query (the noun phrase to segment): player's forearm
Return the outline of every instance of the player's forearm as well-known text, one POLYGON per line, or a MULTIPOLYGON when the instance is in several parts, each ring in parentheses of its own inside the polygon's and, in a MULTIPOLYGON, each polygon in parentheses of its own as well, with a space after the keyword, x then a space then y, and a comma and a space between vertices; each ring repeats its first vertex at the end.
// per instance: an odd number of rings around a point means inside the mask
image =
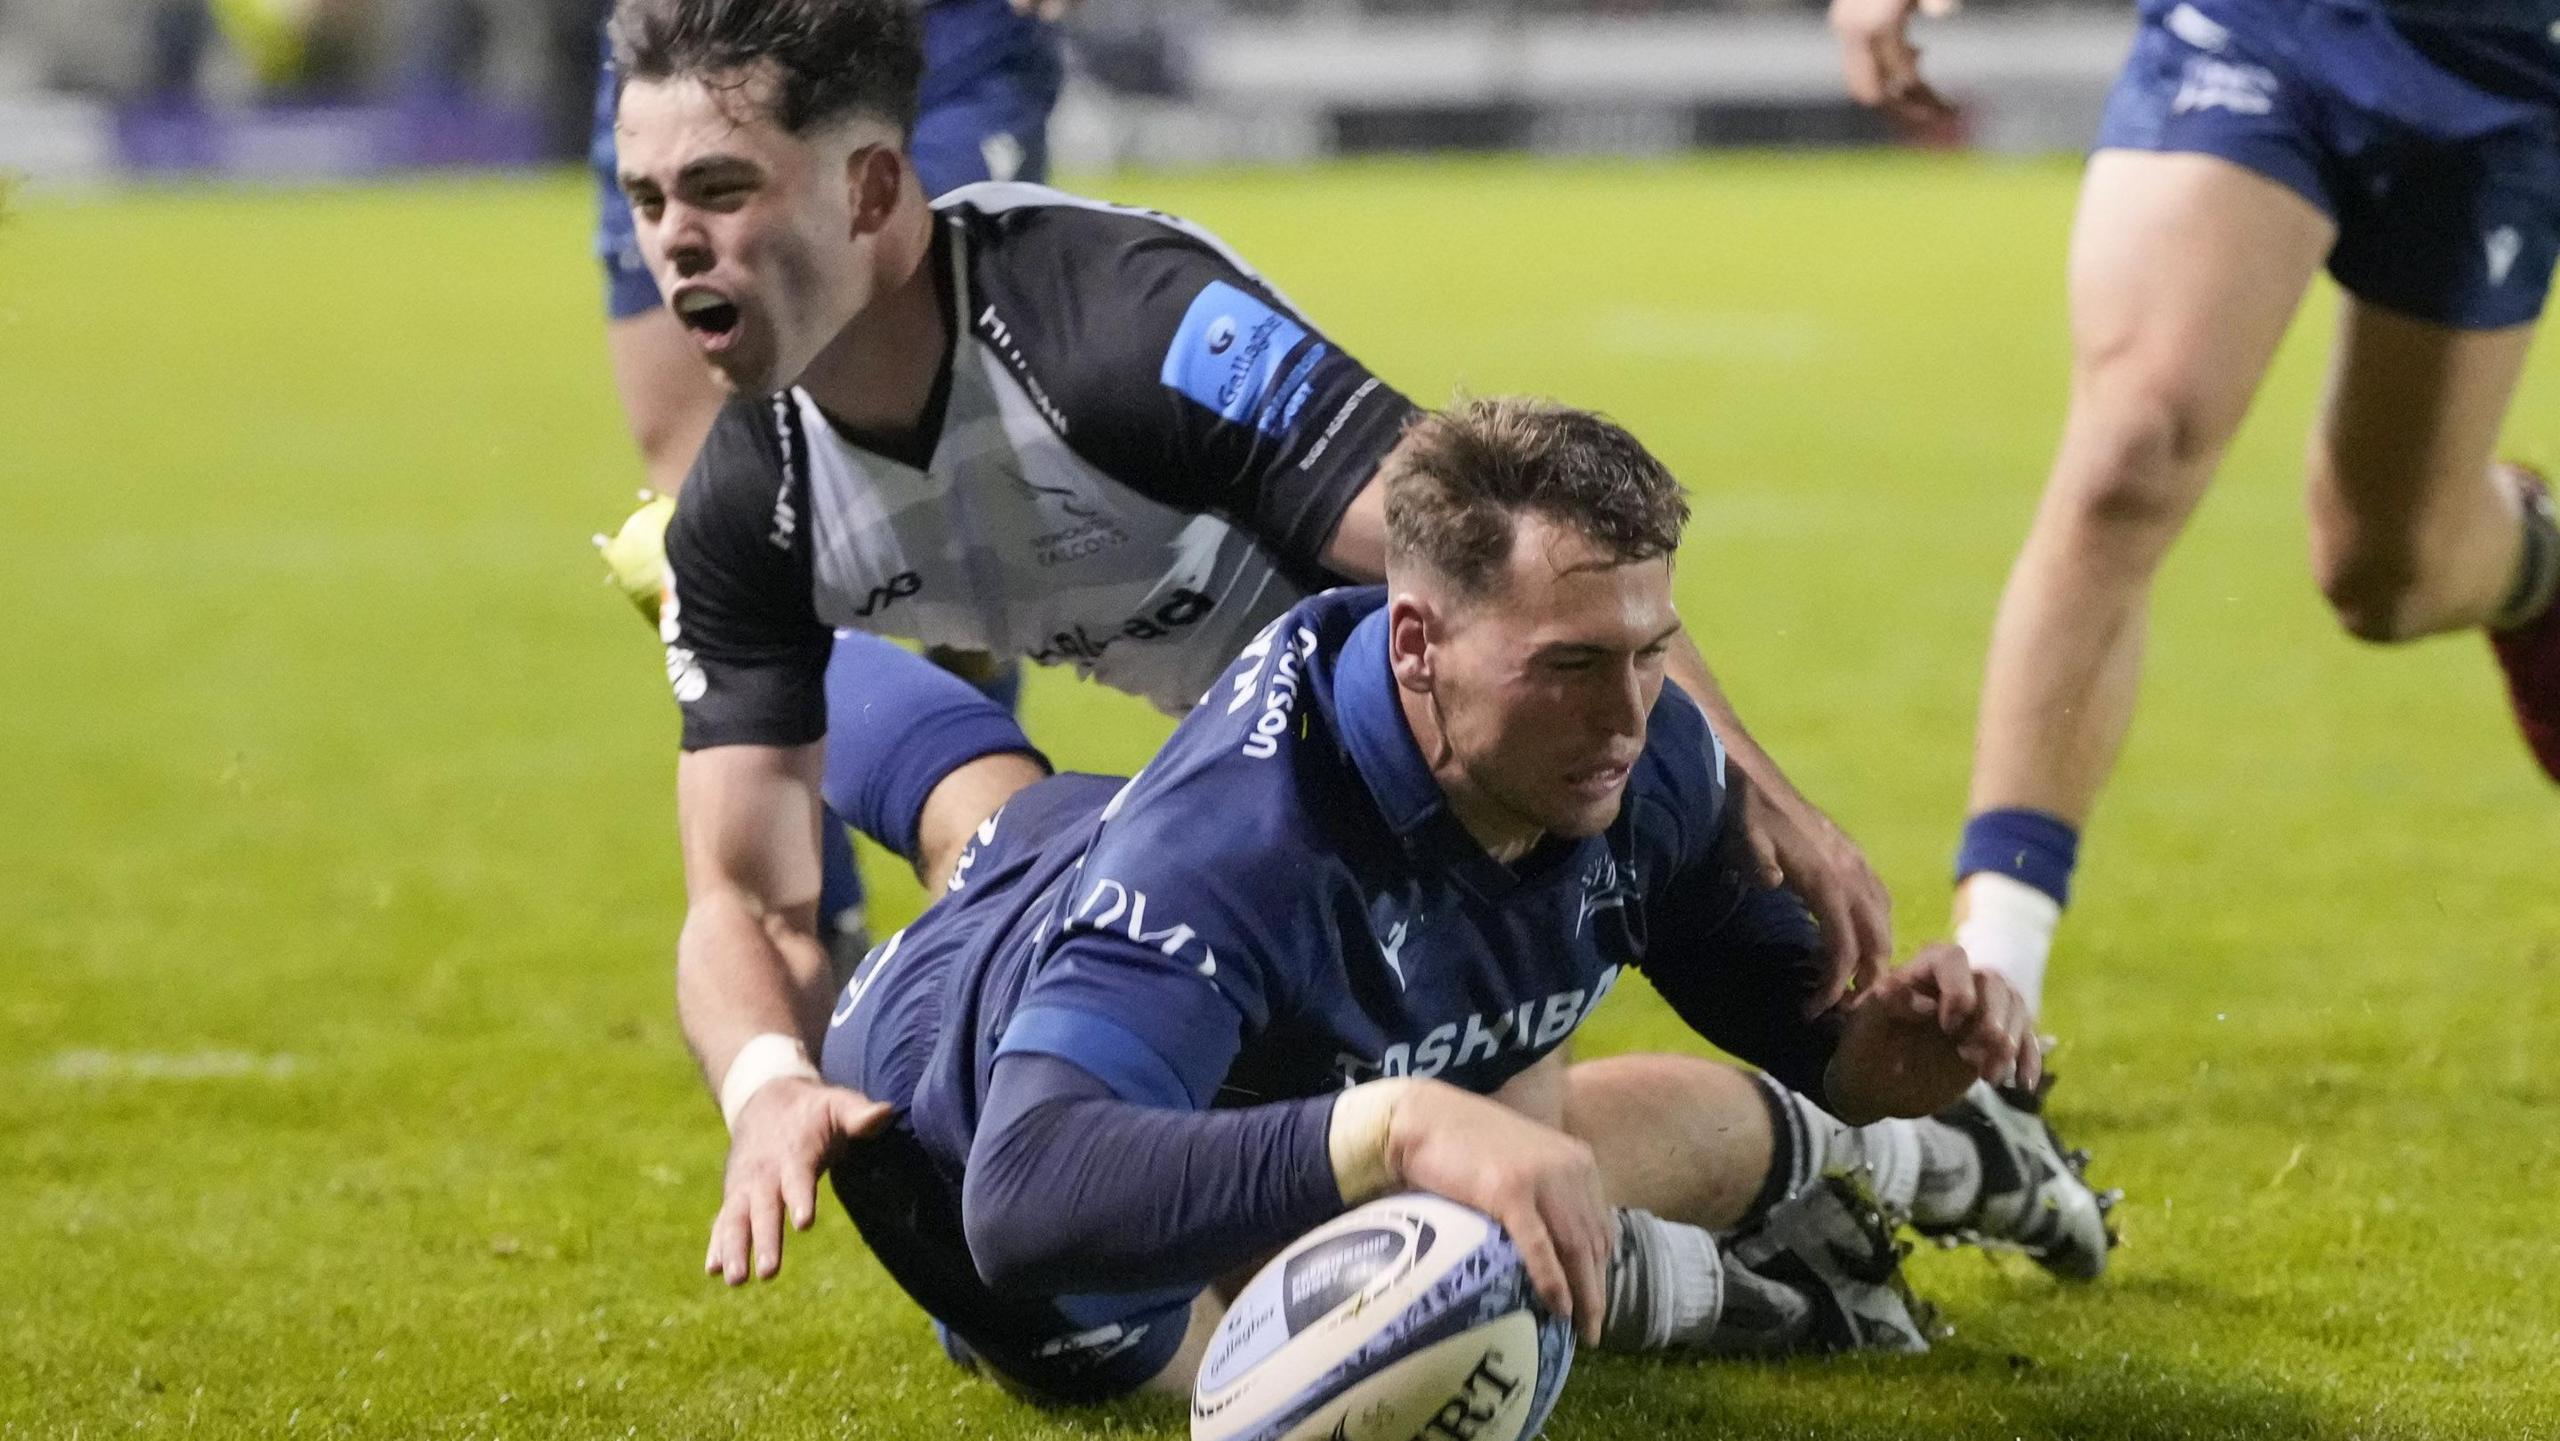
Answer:
POLYGON ((1666 660, 1667 675, 1697 702, 1708 718, 1732 763, 1758 788, 1772 799, 1801 803, 1802 797, 1745 728, 1693 640, 1685 630, 1675 636, 1666 660))
POLYGON ((1817 1095, 1840 1046, 1846 1019, 1838 1007, 1807 1015, 1827 976, 1817 925, 1799 898, 1789 891, 1745 884, 1719 926, 1703 936, 1688 933, 1676 911, 1665 915, 1650 943, 1645 973, 1665 1002, 1703 1039, 1765 1071, 1790 1090, 1817 1095))
POLYGON ((1934 1114, 1955 1102, 1976 1077, 1976 1068, 1958 1052, 1955 1042, 1934 1026, 1899 1024, 1885 1016, 1883 1006, 1871 1005, 1851 1009, 1838 1047, 1824 1076, 1824 1107, 1849 1124, 1860 1125, 1888 1117, 1916 1117, 1934 1114))
POLYGON ((966 1168, 962 1213, 973 1259, 987 1282, 1001 1290, 1129 1290, 1206 1281, 1284 1245, 1341 1209, 1325 1146, 1331 1096, 1204 1112, 1126 1103, 1084 1070, 1053 1056, 1008 1054, 997 1065, 966 1168))
POLYGON ((739 897, 718 893, 694 901, 678 941, 677 1000, 681 1027, 710 1087, 717 1093, 740 1049, 758 1034, 776 1033, 796 1039, 812 1053, 824 1031, 831 988, 827 957, 815 934, 813 917, 760 911, 739 897))

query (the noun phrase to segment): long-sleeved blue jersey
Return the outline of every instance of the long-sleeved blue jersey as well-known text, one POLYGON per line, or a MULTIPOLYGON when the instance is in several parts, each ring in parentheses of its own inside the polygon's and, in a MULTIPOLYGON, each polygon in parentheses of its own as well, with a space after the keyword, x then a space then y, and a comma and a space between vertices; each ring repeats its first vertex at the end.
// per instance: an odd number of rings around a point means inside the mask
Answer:
MULTIPOLYGON (((972 1169, 997 1166, 1003 1133, 1052 1097, 1081 1104, 1061 1125, 1147 1108, 1194 1130, 1127 1141, 1168 1162, 1163 1172, 1050 1178, 1021 1208, 1027 1223, 1098 1238, 1076 1255, 1096 1289, 1197 1285, 1237 1258, 1280 1244, 1338 1204, 1322 1140, 1332 1094, 1375 1076, 1431 1077, 1487 1093, 1565 1042, 1629 967, 1639 968, 1702 1035, 1817 1094, 1839 1022, 1801 1014, 1822 976, 1813 924, 1793 898, 1753 884, 1718 741, 1695 703, 1666 685, 1616 821, 1592 838, 1549 837, 1513 866, 1497 863, 1462 829, 1405 723, 1388 663, 1383 591, 1329 591, 1287 612, 1248 647, 1140 775, 1124 785, 1070 775, 1032 786, 983 827, 944 898, 865 962, 836 1009, 824 1057, 828 1078, 901 1106, 900 1129, 950 1200, 983 1195, 972 1169), (1186 1209, 1148 1189, 1236 1190, 1186 1209), (1189 1244, 1223 1222, 1218 1245, 1189 1244), (1158 1231, 1132 1217, 1177 1216, 1158 1231)), ((988 1264, 983 1215, 967 1228, 981 1269, 1017 1284, 1034 1273, 988 1264)))

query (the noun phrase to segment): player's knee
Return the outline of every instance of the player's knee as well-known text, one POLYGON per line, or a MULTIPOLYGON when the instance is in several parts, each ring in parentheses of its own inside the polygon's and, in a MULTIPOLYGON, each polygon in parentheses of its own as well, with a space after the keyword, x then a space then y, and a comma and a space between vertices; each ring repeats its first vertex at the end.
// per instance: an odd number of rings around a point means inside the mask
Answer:
POLYGON ((1001 750, 964 763, 935 785, 919 814, 915 831, 914 869, 930 895, 946 889, 962 855, 985 822, 1021 790, 1049 776, 1048 768, 1035 753, 1001 750))
POLYGON ((2397 546, 2332 542, 2314 545, 2314 565, 2317 584, 2341 626, 2351 636, 2370 643, 2384 644, 2408 640, 2419 634, 2420 571, 2414 556, 2397 546))
POLYGON ((2183 523, 2217 448, 2214 421, 2203 402, 2175 387, 2137 379, 2111 382, 2102 377, 2086 388, 2071 423, 2078 433, 2071 448, 2078 461, 2064 476, 2061 498, 2071 519, 2084 528, 2113 532, 2172 534, 2183 523))

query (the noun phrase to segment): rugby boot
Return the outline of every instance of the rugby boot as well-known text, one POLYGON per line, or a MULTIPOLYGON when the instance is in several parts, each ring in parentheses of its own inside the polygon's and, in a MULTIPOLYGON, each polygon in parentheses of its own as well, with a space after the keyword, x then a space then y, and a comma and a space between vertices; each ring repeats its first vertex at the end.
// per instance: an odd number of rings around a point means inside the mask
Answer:
POLYGON ((1877 1201, 1870 1181, 1862 1169, 1826 1176, 1799 1195, 1775 1207, 1760 1224, 1728 1241, 1729 1251, 1760 1278, 1782 1282, 1812 1301, 1812 1320, 1801 1349, 1828 1351, 1874 1350, 1907 1353, 1927 1352, 1935 1312, 1911 1294, 1900 1265, 1909 1248, 1894 1239, 1895 1222, 1877 1201))
POLYGON ((1966 1217, 1947 1225, 1915 1227, 1949 1244, 1970 1243, 1989 1249, 2018 1249, 2057 1277, 2084 1282, 2103 1274, 2109 1252, 2120 1240, 2110 1218, 2122 1192, 2094 1190, 2085 1179, 2086 1151, 2065 1150, 2043 1115, 2043 1099, 2053 1080, 2049 1074, 2035 1092, 1978 1082, 1936 1119, 1973 1139, 1983 1172, 1978 1197, 1966 1217))
MULTIPOLYGON (((2518 726, 2539 765, 2552 780, 2560 783, 2560 603, 2552 603, 2536 618, 2510 629, 2489 631, 2490 644, 2504 675, 2518 726)), ((2502 468, 2518 484, 2525 506, 2539 516, 2546 538, 2555 530, 2554 504, 2546 480, 2535 470, 2511 463, 2502 468)))

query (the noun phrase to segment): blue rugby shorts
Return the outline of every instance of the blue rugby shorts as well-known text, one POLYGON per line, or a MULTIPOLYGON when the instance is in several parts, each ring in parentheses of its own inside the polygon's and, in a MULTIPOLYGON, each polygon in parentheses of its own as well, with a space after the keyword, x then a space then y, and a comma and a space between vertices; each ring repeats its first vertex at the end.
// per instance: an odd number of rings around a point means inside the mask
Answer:
POLYGON ((2338 225, 2329 271, 2349 293, 2401 313, 2448 327, 2487 331, 2537 319, 2560 251, 2560 35, 2520 25, 2425 19, 2423 6, 2383 7, 2383 0, 2145 0, 2138 36, 2105 108, 2097 148, 2209 154, 2242 166, 2300 193, 2338 225))

